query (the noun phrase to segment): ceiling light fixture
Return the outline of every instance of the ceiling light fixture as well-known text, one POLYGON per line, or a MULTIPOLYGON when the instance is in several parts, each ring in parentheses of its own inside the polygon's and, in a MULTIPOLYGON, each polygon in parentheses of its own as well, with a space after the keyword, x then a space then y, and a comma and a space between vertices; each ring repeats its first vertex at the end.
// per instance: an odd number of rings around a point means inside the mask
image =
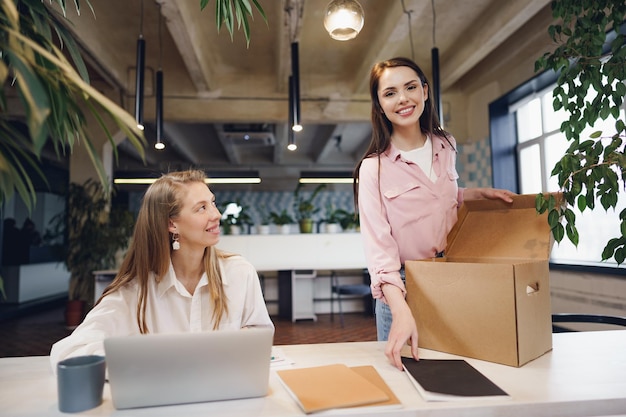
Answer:
POLYGON ((432 30, 433 46, 431 50, 432 71, 433 77, 433 98, 436 112, 441 126, 444 127, 443 110, 441 97, 439 56, 439 51, 436 45, 436 19, 435 4, 434 0, 431 0, 432 12, 433 19, 432 26, 432 30))
MULTIPOLYGON (((231 172, 207 172, 207 178, 205 179, 205 183, 210 184, 257 184, 262 182, 258 171, 233 171, 231 172)), ((118 178, 114 179, 114 184, 127 185, 148 185, 154 183, 158 178, 153 177, 147 178, 136 177, 132 178, 118 178)))
POLYGON ((140 32, 137 42, 136 61, 136 78, 135 101, 135 118, 137 123, 137 127, 141 130, 144 130, 143 119, 143 104, 144 82, 145 54, 145 41, 143 37, 143 16, 144 12, 143 7, 143 0, 141 2, 140 32))
POLYGON ((302 171, 299 179, 299 183, 306 184, 322 184, 320 183, 329 184, 352 184, 354 180, 351 172, 345 171, 302 171))
POLYGON ((166 147, 163 141, 163 82, 162 59, 162 21, 161 6, 159 3, 159 23, 158 27, 159 39, 159 66, 156 72, 156 142, 154 146, 156 150, 162 150, 166 147))
MULTIPOLYGON (((294 105, 293 82, 293 77, 289 76, 288 80, 289 84, 289 112, 288 110, 289 117, 288 126, 293 128, 294 122, 294 115, 295 109, 294 105)), ((295 139, 295 132, 292 128, 288 128, 287 137, 288 135, 288 142, 287 149, 291 151, 296 151, 297 147, 295 139)))
POLYGON ((261 179, 258 171, 208 171, 207 176, 206 183, 211 184, 257 184, 261 182, 261 179))
POLYGON ((300 88, 299 65, 299 49, 298 42, 292 42, 291 48, 292 73, 290 86, 293 88, 293 99, 292 103, 293 107, 293 117, 292 130, 296 132, 302 131, 300 107, 300 88))
POLYGON ((358 1, 354 0, 333 0, 327 5, 324 20, 324 26, 331 37, 336 40, 343 41, 349 40, 355 38, 359 33, 363 27, 364 23, 364 13, 362 8, 358 1))

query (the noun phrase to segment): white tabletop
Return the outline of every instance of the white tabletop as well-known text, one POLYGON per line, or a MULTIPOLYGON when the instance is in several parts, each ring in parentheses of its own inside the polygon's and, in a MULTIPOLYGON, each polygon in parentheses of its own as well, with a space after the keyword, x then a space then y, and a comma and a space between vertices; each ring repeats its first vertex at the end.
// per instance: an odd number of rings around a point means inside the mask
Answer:
MULTIPOLYGON (((466 360, 510 394, 511 399, 433 403, 423 401, 404 373, 390 366, 383 354, 384 342, 364 342, 278 346, 283 353, 294 361, 293 367, 303 367, 345 362, 348 366, 373 365, 402 402, 403 408, 366 415, 414 416, 426 414, 430 417, 462 416, 602 416, 626 414, 626 330, 554 334, 553 351, 519 368, 471 359, 466 360)), ((50 369, 47 357, 0 358, 0 416, 35 416, 40 417, 66 415, 58 411, 56 381, 50 369)), ((97 416, 256 416, 302 416, 302 412, 280 384, 273 368, 270 379, 271 392, 267 397, 233 401, 224 401, 118 411, 113 407, 108 386, 105 386, 104 401, 100 407, 74 415, 97 416)), ((459 358, 452 355, 421 349, 422 358, 459 358)), ((345 415, 346 411, 337 410, 323 415, 345 415)))

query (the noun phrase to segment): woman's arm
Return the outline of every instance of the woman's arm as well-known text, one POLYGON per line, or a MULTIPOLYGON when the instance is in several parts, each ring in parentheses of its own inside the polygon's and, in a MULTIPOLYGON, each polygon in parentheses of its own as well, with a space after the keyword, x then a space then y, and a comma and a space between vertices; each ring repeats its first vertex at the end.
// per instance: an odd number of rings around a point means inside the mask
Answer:
POLYGON ((56 364, 65 358, 83 355, 105 355, 103 343, 105 338, 115 335, 129 334, 136 331, 137 326, 134 313, 131 314, 129 304, 123 297, 119 290, 104 297, 100 303, 89 312, 82 323, 68 336, 53 344, 50 354, 50 362, 54 371, 56 372, 56 364))
POLYGON ((464 200, 491 199, 500 199, 506 202, 512 202, 512 196, 517 194, 507 190, 503 189, 487 188, 468 188, 464 190, 464 200))
POLYGON ((418 334, 415 320, 409 307, 405 299, 403 291, 395 285, 386 284, 382 286, 382 290, 392 313, 392 323, 389 334, 388 341, 385 347, 385 354, 392 364, 402 371, 403 367, 401 360, 401 350, 409 340, 411 348, 411 353, 414 359, 418 360, 418 334))

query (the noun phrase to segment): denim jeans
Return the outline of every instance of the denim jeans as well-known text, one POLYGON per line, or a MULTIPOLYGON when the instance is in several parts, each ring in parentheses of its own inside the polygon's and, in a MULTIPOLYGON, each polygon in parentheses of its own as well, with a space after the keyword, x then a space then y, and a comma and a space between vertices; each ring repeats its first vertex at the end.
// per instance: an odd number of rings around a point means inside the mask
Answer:
MULTIPOLYGON (((387 341, 389 334, 392 322, 392 315, 389 306, 385 303, 379 299, 376 299, 376 306, 375 310, 377 331, 377 337, 378 341, 387 341)), ((403 266, 400 270, 400 274, 403 281, 405 281, 405 270, 403 266)))

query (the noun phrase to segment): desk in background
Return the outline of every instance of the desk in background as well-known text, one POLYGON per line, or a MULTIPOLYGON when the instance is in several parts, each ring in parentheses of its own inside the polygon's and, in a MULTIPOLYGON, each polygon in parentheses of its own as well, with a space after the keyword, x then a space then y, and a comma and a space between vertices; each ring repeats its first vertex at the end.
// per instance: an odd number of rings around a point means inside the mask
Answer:
POLYGON ((259 273, 266 271, 278 271, 279 316, 295 321, 301 319, 316 319, 313 300, 314 296, 314 280, 318 270, 362 270, 366 268, 366 264, 362 240, 360 233, 312 234, 270 235, 230 235, 222 236, 217 248, 242 255, 252 264, 259 273))
MULTIPOLYGON (((373 365, 403 404, 403 408, 363 415, 390 416, 414 416, 425 415, 439 417, 475 416, 550 417, 557 415, 571 417, 625 415, 626 408, 626 329, 613 331, 566 333, 554 334, 553 351, 519 368, 471 359, 466 360, 511 395, 511 399, 500 400, 474 400, 450 402, 424 402, 404 373, 389 365, 384 355, 384 342, 362 342, 279 346, 283 353, 295 362, 293 366, 304 367, 343 363, 349 366, 373 365)), ((51 371, 48 357, 24 357, 20 358, 0 358, 0 415, 31 417, 68 416, 58 411, 56 381, 51 371)), ((212 402, 117 411, 113 406, 108 385, 105 386, 104 403, 97 408, 73 415, 176 417, 236 416, 285 417, 304 415, 280 382, 274 368, 270 374, 270 394, 262 398, 212 402)), ((460 358, 453 355, 421 349, 419 354, 424 358, 460 358)), ((326 416, 345 416, 347 411, 333 410, 322 415, 326 416)))
POLYGON ((362 240, 360 233, 348 233, 322 234, 310 233, 312 234, 268 235, 227 235, 221 237, 217 247, 223 250, 240 254, 246 258, 259 271, 304 270, 359 269, 366 268, 366 263, 362 240))

